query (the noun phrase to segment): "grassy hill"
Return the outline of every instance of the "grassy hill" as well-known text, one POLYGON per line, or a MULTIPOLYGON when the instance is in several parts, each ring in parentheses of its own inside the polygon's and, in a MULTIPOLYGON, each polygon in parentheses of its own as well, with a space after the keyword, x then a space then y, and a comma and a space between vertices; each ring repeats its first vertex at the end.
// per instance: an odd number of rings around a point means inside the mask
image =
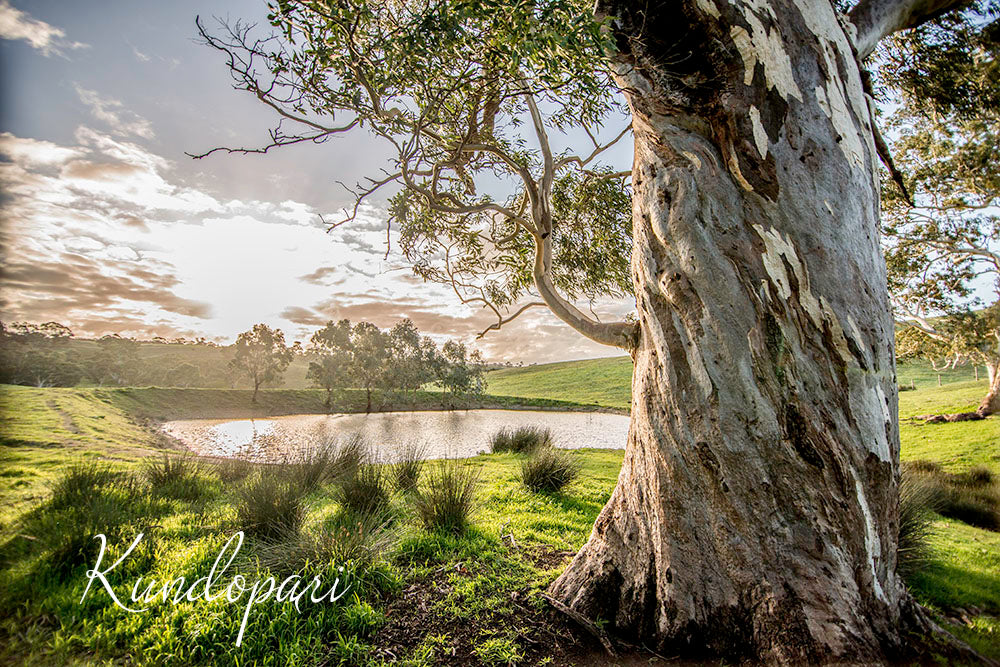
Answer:
MULTIPOLYGON (((623 409, 629 408, 632 363, 628 355, 604 358, 533 365, 492 371, 487 374, 487 387, 490 394, 557 399, 623 409)), ((974 382, 975 370, 971 367, 963 367, 938 373, 923 361, 901 362, 897 368, 897 377, 901 386, 920 389, 938 386, 939 378, 942 385, 958 382, 974 382)), ((979 373, 984 395, 986 390, 986 371, 981 368, 979 373)))
POLYGON ((514 396, 552 398, 625 409, 629 408, 632 365, 630 357, 621 356, 595 359, 534 365, 493 371, 487 374, 487 390, 492 394, 514 396), (576 397, 572 399, 564 398, 570 396, 576 397))
MULTIPOLYGON (((558 495, 532 494, 520 482, 521 458, 512 454, 482 455, 465 462, 479 471, 478 508, 471 531, 459 537, 427 532, 414 523, 406 494, 393 494, 393 510, 399 518, 397 539, 378 573, 388 590, 361 589, 342 610, 307 625, 270 607, 255 616, 242 649, 232 648, 233 615, 219 606, 159 607, 148 615, 119 615, 103 598, 94 597, 81 607, 79 585, 85 565, 79 563, 62 580, 50 575, 54 541, 24 521, 50 517, 53 485, 69 466, 79 461, 102 460, 138 475, 142 506, 124 519, 142 527, 155 517, 158 576, 173 576, 206 567, 235 526, 239 487, 226 484, 208 468, 198 471, 200 494, 191 498, 165 496, 141 475, 145 460, 163 446, 148 420, 245 412, 249 391, 140 388, 106 389, 40 389, 0 386, 0 614, 0 664, 91 664, 117 662, 144 664, 301 664, 321 656, 332 664, 376 665, 364 658, 387 646, 407 664, 435 665, 445 655, 468 664, 543 664, 557 645, 525 618, 545 607, 531 593, 545 587, 586 540, 594 521, 612 491, 622 459, 622 451, 581 450, 571 453, 583 467, 579 479, 558 495)), ((954 519, 938 518, 933 525, 933 557, 909 583, 915 597, 936 612, 946 627, 987 656, 1000 660, 1000 532, 979 529, 954 519)), ((977 404, 986 383, 945 373, 941 388, 928 369, 912 368, 916 390, 900 393, 902 459, 934 461, 953 474, 981 464, 1000 476, 1000 419, 928 425, 910 417, 934 412, 970 410, 977 404)), ((489 390, 501 404, 572 405, 590 403, 619 408, 628 406, 630 360, 621 357, 504 370, 491 373, 489 390)), ((323 395, 317 391, 271 390, 262 393, 259 409, 280 415, 281 411, 316 411, 323 395)), ((308 498, 305 532, 317 530, 339 510, 333 495, 323 488, 308 498)), ((576 658, 576 664, 592 664, 597 653, 576 658)), ((428 393, 414 401, 441 401, 441 395, 428 393)), ((559 625, 555 634, 564 639, 567 628, 559 625)), ((342 408, 358 398, 346 396, 342 408)))

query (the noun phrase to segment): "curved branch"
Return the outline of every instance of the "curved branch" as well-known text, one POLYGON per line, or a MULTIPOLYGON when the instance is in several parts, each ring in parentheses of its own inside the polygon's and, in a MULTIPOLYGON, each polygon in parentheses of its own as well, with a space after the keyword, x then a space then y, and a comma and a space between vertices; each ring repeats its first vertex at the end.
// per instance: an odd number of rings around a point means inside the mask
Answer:
POLYGON ((477 340, 483 338, 490 330, 498 330, 504 325, 514 320, 524 312, 533 307, 543 307, 547 305, 543 302, 531 302, 524 305, 512 314, 506 318, 502 317, 495 323, 491 325, 479 333, 476 337, 477 340))
POLYGON ((543 173, 540 181, 539 206, 539 229, 544 234, 551 233, 551 217, 550 202, 555 169, 553 157, 547 133, 543 119, 532 94, 528 92, 525 96, 534 127, 543 154, 543 173))
MULTIPOLYGON (((581 169, 585 167, 592 161, 602 153, 615 145, 624 137, 628 134, 632 127, 630 122, 616 137, 606 144, 600 145, 595 144, 595 148, 585 159, 575 155, 568 156, 561 159, 555 164, 555 170, 558 170, 572 163, 577 163, 581 169)), ((630 176, 631 171, 628 172, 630 176)))
POLYGON ((551 255, 550 236, 546 234, 536 238, 536 249, 533 276, 536 287, 545 303, 558 318, 588 338, 602 344, 621 348, 630 352, 637 346, 638 332, 638 324, 623 321, 603 323, 589 317, 575 306, 559 294, 551 278, 551 255))
POLYGON ((918 26, 951 10, 969 4, 971 0, 862 0, 849 12, 849 18, 857 30, 857 36, 855 42, 858 58, 862 60, 871 54, 882 39, 895 32, 918 26))

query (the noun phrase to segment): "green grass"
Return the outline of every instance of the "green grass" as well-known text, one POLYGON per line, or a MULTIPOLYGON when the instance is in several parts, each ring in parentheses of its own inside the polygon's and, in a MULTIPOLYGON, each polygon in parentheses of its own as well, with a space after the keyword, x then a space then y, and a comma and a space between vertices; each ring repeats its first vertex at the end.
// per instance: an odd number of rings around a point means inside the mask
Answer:
MULTIPOLYGON (((113 608, 99 595, 80 605, 82 564, 60 580, 49 572, 51 546, 24 536, 28 520, 48 498, 58 476, 80 461, 109 460, 114 469, 139 473, 143 457, 157 453, 158 441, 145 420, 247 409, 248 392, 235 390, 87 389, 38 389, 0 387, 0 494, 0 664, 90 664, 119 661, 141 664, 383 664, 391 660, 377 649, 391 649, 399 664, 430 665, 456 648, 469 664, 506 664, 515 659, 535 664, 555 648, 530 617, 544 607, 533 593, 547 585, 565 565, 564 557, 582 546, 614 486, 623 452, 581 449, 569 453, 580 466, 580 476, 560 494, 534 494, 520 483, 523 455, 487 454, 458 464, 478 471, 477 503, 469 526, 459 534, 424 530, 413 508, 412 494, 393 492, 391 504, 393 539, 384 560, 368 564, 358 575, 358 589, 340 605, 319 607, 301 615, 267 603, 252 615, 241 649, 232 647, 240 617, 229 605, 197 602, 130 615, 113 608)), ((939 517, 934 524, 932 559, 912 580, 911 589, 918 599, 940 614, 946 626, 988 656, 1000 659, 1000 535, 939 517)), ((207 470, 199 471, 201 495, 185 498, 142 491, 116 514, 122 536, 144 527, 154 536, 148 553, 121 576, 131 582, 139 574, 161 577, 205 575, 226 536, 236 530, 239 478, 226 483, 207 470)), ((935 412, 969 410, 977 404, 985 383, 955 381, 938 388, 935 382, 900 395, 902 459, 935 461, 954 474, 982 464, 1000 475, 1000 420, 929 425, 908 422, 907 417, 935 412)), ((551 366, 558 379, 544 378, 544 366, 491 373, 491 393, 515 395, 523 385, 525 398, 489 399, 512 404, 586 404, 620 408, 628 405, 627 357, 551 366)), ((301 538, 306 547, 335 533, 343 515, 328 485, 306 495, 301 538)), ((323 400, 320 391, 274 391, 263 393, 260 410, 304 410, 323 400)), ((268 573, 268 565, 248 561, 239 565, 253 577, 268 573)), ((413 398, 430 406, 432 398, 413 398)))
MULTIPOLYGON (((5 501, 0 509, 0 530, 27 506, 38 501, 55 476, 74 463, 96 458, 131 464, 159 449, 173 445, 151 428, 151 422, 195 418, 243 418, 295 414, 326 413, 323 390, 272 389, 260 391, 257 404, 252 404, 250 389, 142 388, 43 388, 0 385, 0 496, 5 501)), ((486 407, 490 408, 593 409, 584 405, 551 399, 486 396, 471 397, 453 396, 437 392, 413 392, 407 395, 375 395, 374 409, 412 410, 486 407)), ((363 412, 367 401, 362 391, 342 391, 331 412, 363 412)))
MULTIPOLYGON (((928 362, 920 360, 908 360, 897 364, 897 380, 901 386, 914 386, 918 389, 937 387, 940 379, 941 386, 952 383, 974 381, 976 376, 975 368, 971 366, 963 366, 953 369, 938 371, 934 370, 928 362)), ((985 366, 980 366, 978 370, 979 382, 985 382, 987 377, 985 366)))
POLYGON ((627 410, 630 404, 630 395, 632 363, 628 356, 535 365, 491 371, 486 375, 488 392, 497 395, 555 399, 627 410))
POLYGON ((927 460, 940 463, 945 470, 955 473, 964 471, 976 465, 985 465, 995 472, 1000 474, 1000 417, 995 416, 985 420, 942 424, 926 424, 910 418, 929 414, 974 411, 985 392, 985 383, 972 381, 949 384, 900 393, 899 405, 902 460, 927 460))
MULTIPOLYGON (((632 362, 628 356, 613 357, 535 365, 491 371, 486 376, 489 393, 497 395, 555 399, 627 410, 630 404, 632 362)), ((897 377, 901 385, 910 386, 912 380, 918 390, 937 386, 939 374, 943 385, 974 380, 974 370, 969 366, 938 373, 922 360, 898 364, 897 377)), ((984 395, 986 378, 985 370, 980 368, 980 377, 984 395)))

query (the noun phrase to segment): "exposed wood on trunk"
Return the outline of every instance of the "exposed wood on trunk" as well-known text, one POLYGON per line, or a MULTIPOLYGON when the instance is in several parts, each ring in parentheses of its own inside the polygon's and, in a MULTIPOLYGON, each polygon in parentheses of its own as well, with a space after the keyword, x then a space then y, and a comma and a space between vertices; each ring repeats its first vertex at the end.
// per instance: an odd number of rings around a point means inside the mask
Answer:
POLYGON ((633 115, 633 276, 640 326, 632 388, 631 427, 619 482, 585 546, 550 589, 550 596, 586 617, 605 619, 614 634, 666 653, 788 663, 886 660, 904 656, 910 647, 909 629, 930 627, 896 575, 896 549, 899 443, 892 321, 879 238, 879 188, 873 126, 851 37, 827 0, 790 0, 766 2, 694 0, 651 6, 616 1, 600 2, 596 11, 613 17, 621 57, 618 73, 633 115))
POLYGON ((1000 360, 987 365, 989 388, 987 394, 983 399, 977 411, 980 416, 984 417, 1000 413, 1000 360))

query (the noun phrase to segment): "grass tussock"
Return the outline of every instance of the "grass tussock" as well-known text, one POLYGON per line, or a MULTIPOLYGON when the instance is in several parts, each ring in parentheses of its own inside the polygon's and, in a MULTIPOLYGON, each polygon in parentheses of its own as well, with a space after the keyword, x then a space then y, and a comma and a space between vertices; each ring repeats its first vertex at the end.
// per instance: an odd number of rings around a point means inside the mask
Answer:
POLYGON ((426 461, 427 453, 427 446, 412 440, 402 449, 396 462, 392 464, 391 473, 396 489, 403 492, 414 490, 417 486, 426 461))
POLYGON ((580 472, 580 464, 574 455, 567 451, 554 448, 550 446, 541 448, 535 451, 532 456, 524 461, 521 468, 521 479, 525 486, 532 491, 554 493, 560 491, 576 479, 580 472))
POLYGON ((143 463, 142 474, 153 493, 162 496, 186 500, 194 500, 204 495, 205 491, 202 478, 199 474, 198 464, 188 455, 171 455, 165 454, 161 457, 150 457, 143 463))
POLYGON ((925 487, 934 511, 945 517, 955 519, 976 527, 994 531, 1000 531, 1000 480, 986 467, 976 466, 963 473, 957 474, 946 473, 938 464, 923 461, 903 464, 904 474, 925 487))
POLYGON ((522 426, 515 429, 503 428, 494 433, 490 439, 490 452, 495 453, 527 453, 539 448, 553 445, 553 439, 550 429, 536 426, 522 426))
POLYGON ((934 487, 926 482, 925 478, 904 467, 900 479, 899 529, 897 548, 897 570, 903 578, 907 579, 931 561, 933 556, 930 540, 935 513, 938 509, 937 504, 938 495, 934 487))
POLYGON ((463 533, 469 524, 475 505, 475 492, 479 482, 479 470, 460 461, 451 459, 438 463, 430 468, 424 485, 413 494, 413 501, 417 515, 427 530, 440 530, 457 535, 463 533))
POLYGON ((353 475, 346 476, 338 480, 334 492, 334 497, 345 511, 360 514, 376 512, 387 507, 390 503, 391 495, 390 481, 384 467, 380 465, 368 464, 358 468, 353 475))
POLYGON ((300 484, 284 475, 272 466, 267 466, 257 471, 235 490, 235 501, 238 526, 248 535, 266 541, 277 541, 286 539, 298 533, 301 527, 305 513, 304 497, 306 493, 300 484))
POLYGON ((367 458, 369 449, 367 444, 360 436, 356 435, 341 443, 329 442, 305 449, 283 464, 283 472, 291 482, 301 487, 305 493, 309 493, 329 483, 354 476, 363 462, 367 458))
POLYGON ((135 523, 148 521, 155 509, 150 502, 149 491, 132 475, 99 463, 90 463, 71 467, 54 484, 51 498, 23 518, 22 531, 32 542, 32 547, 44 552, 42 557, 45 569, 58 580, 64 580, 81 565, 94 563, 101 544, 95 536, 102 533, 110 543, 130 532, 125 529, 135 523))
POLYGON ((47 505, 50 509, 57 510, 79 506, 102 489, 114 485, 123 479, 124 474, 105 464, 91 462, 70 467, 68 471, 57 480, 52 489, 52 495, 47 505))
POLYGON ((343 512, 338 513, 328 520, 298 534, 288 536, 285 540, 265 545, 257 551, 262 564, 272 571, 285 573, 301 571, 310 565, 320 565, 331 564, 348 566, 350 570, 355 572, 369 568, 380 561, 397 544, 398 534, 393 522, 392 512, 384 509, 378 511, 361 513, 343 512))
POLYGON ((228 485, 242 482, 254 471, 254 464, 248 460, 243 458, 223 458, 216 462, 212 466, 212 470, 221 483, 228 485))

